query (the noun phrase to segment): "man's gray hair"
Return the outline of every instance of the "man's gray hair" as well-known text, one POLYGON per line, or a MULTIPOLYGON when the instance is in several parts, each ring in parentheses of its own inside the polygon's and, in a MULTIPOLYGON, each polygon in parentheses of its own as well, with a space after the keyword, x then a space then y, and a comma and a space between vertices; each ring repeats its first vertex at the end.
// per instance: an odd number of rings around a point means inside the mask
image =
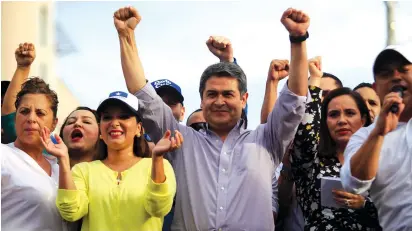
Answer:
POLYGON ((237 79, 238 81, 238 88, 241 96, 243 96, 247 91, 247 81, 246 76, 242 69, 236 64, 228 62, 221 62, 219 63, 213 64, 206 68, 202 75, 200 80, 199 91, 201 98, 203 98, 203 92, 205 89, 205 87, 207 80, 213 76, 216 77, 225 77, 229 76, 237 79))

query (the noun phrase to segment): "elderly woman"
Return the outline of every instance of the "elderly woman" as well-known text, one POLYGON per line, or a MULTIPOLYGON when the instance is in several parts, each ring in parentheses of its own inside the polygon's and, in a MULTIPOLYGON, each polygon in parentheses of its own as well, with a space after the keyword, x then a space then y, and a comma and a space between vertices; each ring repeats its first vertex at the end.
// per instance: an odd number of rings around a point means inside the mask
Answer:
POLYGON ((44 155, 43 152, 44 147, 41 141, 39 133, 42 129, 47 128, 53 131, 57 123, 57 119, 58 97, 41 78, 32 78, 24 83, 21 90, 17 95, 15 103, 16 110, 15 127, 17 137, 14 143, 6 145, 1 144, 1 150, 0 154, 1 158, 1 218, 2 230, 66 230, 67 227, 63 221, 55 204, 59 179, 59 166, 55 157, 44 155))

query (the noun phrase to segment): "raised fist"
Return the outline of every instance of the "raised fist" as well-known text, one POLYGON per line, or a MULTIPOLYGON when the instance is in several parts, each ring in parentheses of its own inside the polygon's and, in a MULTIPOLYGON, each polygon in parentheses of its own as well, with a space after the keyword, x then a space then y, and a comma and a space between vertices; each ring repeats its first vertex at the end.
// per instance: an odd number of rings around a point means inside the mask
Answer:
POLYGON ((320 56, 317 56, 313 58, 308 60, 310 76, 313 77, 321 78, 323 76, 322 67, 322 60, 320 56))
POLYGON ((21 43, 17 49, 15 51, 15 56, 18 68, 19 67, 29 67, 33 62, 36 56, 35 49, 34 45, 31 43, 21 43))
POLYGON ((289 75, 289 61, 287 60, 272 60, 270 66, 268 73, 268 78, 273 79, 271 80, 279 81, 283 79, 289 75))
POLYGON ((233 54, 233 49, 230 41, 228 38, 221 36, 210 36, 208 40, 207 39, 206 44, 209 49, 214 55, 220 59, 220 61, 232 62, 234 61, 233 54))
POLYGON ((288 8, 283 14, 281 20, 282 23, 288 31, 291 36, 304 36, 306 33, 310 24, 310 20, 309 16, 301 11, 292 8, 288 8))
POLYGON ((134 30, 141 19, 141 17, 135 8, 134 8, 130 6, 122 8, 121 8, 114 13, 114 23, 117 30, 120 35, 126 35, 130 33, 130 31, 134 31, 134 30))

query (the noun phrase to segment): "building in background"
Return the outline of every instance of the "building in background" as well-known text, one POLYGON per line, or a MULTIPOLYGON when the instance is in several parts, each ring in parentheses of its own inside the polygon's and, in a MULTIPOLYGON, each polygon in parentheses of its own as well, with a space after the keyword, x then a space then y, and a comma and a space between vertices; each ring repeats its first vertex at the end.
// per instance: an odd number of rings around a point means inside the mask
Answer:
POLYGON ((78 100, 72 95, 70 91, 61 79, 56 74, 56 62, 58 46, 56 39, 56 28, 54 10, 55 4, 50 1, 47 2, 1 2, 1 80, 10 80, 12 77, 16 68, 16 63, 14 53, 20 42, 30 42, 34 44, 36 48, 36 58, 31 68, 30 76, 38 76, 42 78, 57 92, 59 99, 59 104, 58 113, 59 123, 57 129, 59 129, 65 118, 73 109, 79 105, 78 100))

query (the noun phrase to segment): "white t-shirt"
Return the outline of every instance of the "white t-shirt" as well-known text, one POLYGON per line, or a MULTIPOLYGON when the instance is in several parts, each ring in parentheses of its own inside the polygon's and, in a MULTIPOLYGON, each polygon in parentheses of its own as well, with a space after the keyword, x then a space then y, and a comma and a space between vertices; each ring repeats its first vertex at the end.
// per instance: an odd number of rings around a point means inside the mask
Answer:
POLYGON ((36 161, 27 154, 14 146, 14 142, 6 145, 0 144, 1 174, 1 229, 7 231, 61 231, 67 231, 67 223, 63 221, 56 206, 56 198, 58 186, 59 172, 59 167, 57 163, 57 159, 51 156, 45 156, 51 165, 52 171, 51 177, 40 167, 36 161))
POLYGON ((350 160, 353 156, 366 140, 375 126, 375 123, 366 128, 359 129, 351 138, 345 150, 345 162, 341 170, 341 177, 342 183, 346 190, 359 194, 364 192, 370 189, 370 196, 378 211, 380 224, 384 230, 395 230, 399 231, 406 230, 412 230, 412 119, 405 123, 399 123, 397 128, 385 136, 381 150, 377 175, 373 180, 362 181, 352 176, 350 169, 350 160))

